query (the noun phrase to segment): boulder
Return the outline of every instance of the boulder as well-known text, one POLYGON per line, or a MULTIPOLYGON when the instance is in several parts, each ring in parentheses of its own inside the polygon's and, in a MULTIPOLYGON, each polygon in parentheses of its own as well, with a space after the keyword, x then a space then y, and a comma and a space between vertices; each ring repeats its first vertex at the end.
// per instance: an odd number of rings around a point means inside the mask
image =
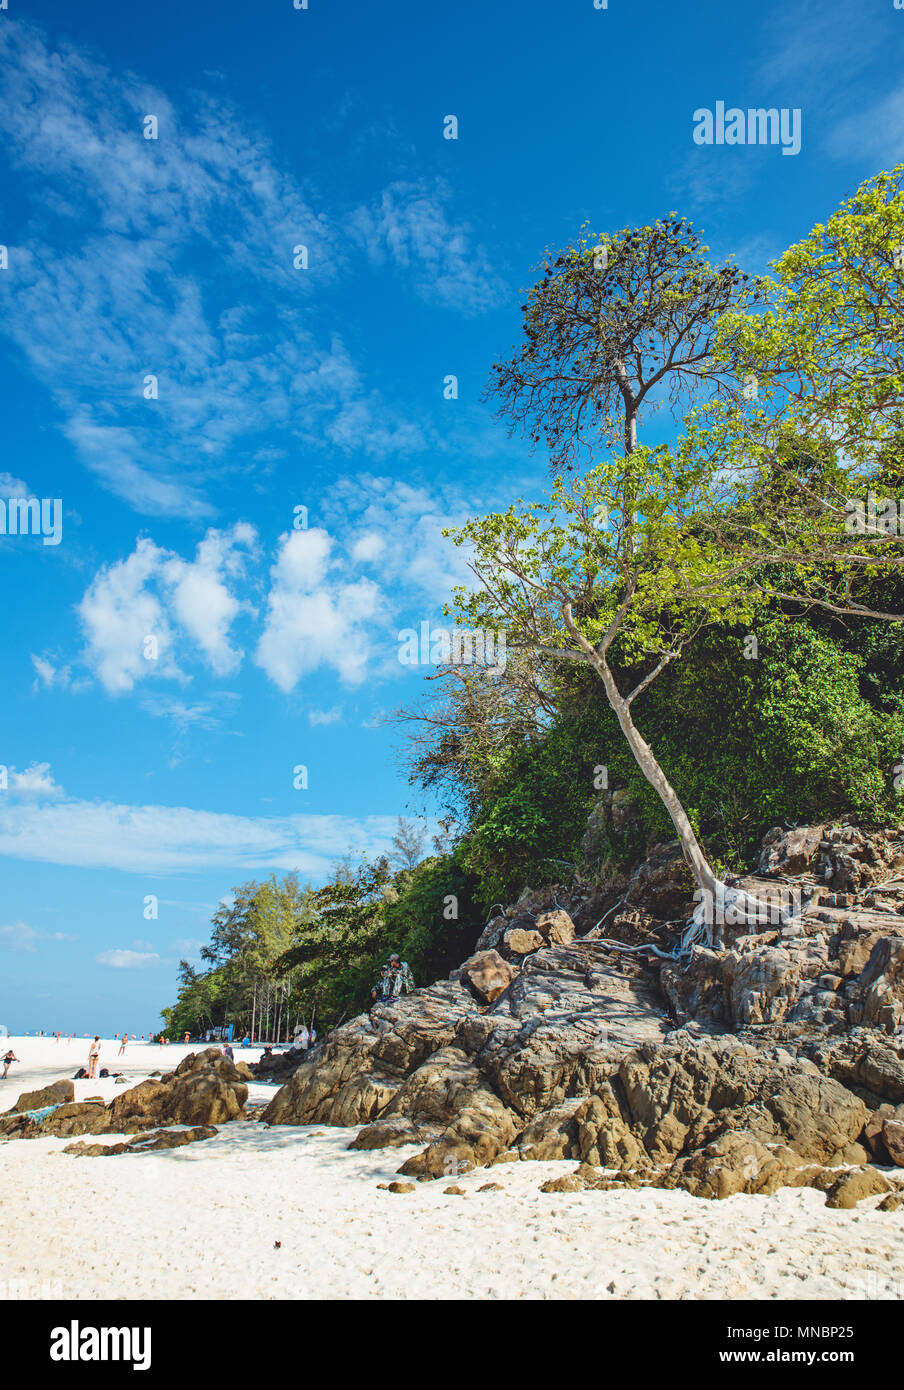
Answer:
POLYGON ((528 930, 518 927, 513 927, 504 933, 503 941, 505 948, 512 954, 518 956, 525 956, 543 947, 545 943, 545 939, 538 930, 528 930))
POLYGON ((892 1189, 891 1183, 874 1167, 864 1167, 851 1170, 838 1178, 828 1190, 826 1206, 835 1209, 853 1209, 862 1198, 889 1193, 892 1189))
POLYGON ((488 1004, 497 999, 508 987, 515 978, 515 972, 496 950, 483 951, 470 957, 461 967, 461 976, 467 980, 479 999, 488 1004))
POLYGON ((720 1137, 700 1150, 677 1160, 670 1170, 654 1183, 660 1187, 679 1187, 697 1197, 720 1200, 739 1193, 768 1195, 783 1187, 807 1186, 820 1170, 786 1145, 778 1144, 765 1145, 748 1132, 736 1131, 720 1137))
POLYGON ((882 1140, 886 1150, 893 1164, 900 1167, 904 1167, 904 1120, 894 1119, 886 1119, 883 1125, 882 1132, 882 1140))
POLYGON ((790 876, 806 872, 817 858, 824 835, 823 826, 801 826, 788 830, 783 830, 778 826, 765 836, 756 870, 758 874, 769 876, 790 876))
POLYGON ((13 1112, 20 1113, 42 1109, 48 1106, 73 1101, 75 1094, 74 1083, 70 1080, 58 1080, 41 1089, 21 1094, 13 1108, 13 1112))
POLYGON ((568 945, 575 937, 575 928, 572 919, 568 913, 560 909, 544 912, 538 916, 536 927, 542 938, 552 945, 568 945))
POLYGON ((118 1143, 111 1145, 87 1144, 82 1141, 69 1145, 63 1150, 63 1153, 78 1156, 113 1156, 129 1152, 143 1153, 180 1147, 184 1145, 214 1137, 218 1131, 209 1125, 178 1131, 165 1129, 144 1134, 126 1143, 118 1143))

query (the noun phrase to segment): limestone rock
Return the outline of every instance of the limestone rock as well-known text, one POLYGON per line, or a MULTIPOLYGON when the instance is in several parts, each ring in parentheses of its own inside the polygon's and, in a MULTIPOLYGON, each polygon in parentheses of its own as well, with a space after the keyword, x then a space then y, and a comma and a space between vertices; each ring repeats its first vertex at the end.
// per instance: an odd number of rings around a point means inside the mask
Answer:
POLYGON ((542 912, 537 919, 537 930, 543 939, 554 945, 567 945, 575 938, 575 929, 574 924, 569 914, 563 910, 557 909, 552 911, 542 912))
POLYGON ((545 943, 545 939, 538 930, 528 930, 518 927, 513 927, 505 932, 503 939, 504 945, 511 954, 518 956, 525 956, 542 947, 545 943))
POLYGON ((515 972, 496 950, 485 950, 471 957, 461 966, 461 974, 469 983, 479 998, 485 1003, 489 1004, 499 997, 515 978, 515 972))

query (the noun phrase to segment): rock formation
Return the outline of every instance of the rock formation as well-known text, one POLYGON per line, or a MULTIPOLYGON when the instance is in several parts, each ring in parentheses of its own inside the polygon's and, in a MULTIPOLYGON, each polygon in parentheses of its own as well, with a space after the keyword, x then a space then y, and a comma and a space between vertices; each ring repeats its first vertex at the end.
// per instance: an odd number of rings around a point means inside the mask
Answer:
POLYGON ((10 1112, 0 1116, 0 1138, 70 1137, 113 1133, 136 1134, 171 1124, 210 1127, 242 1116, 249 1091, 231 1062, 215 1048, 203 1052, 186 1056, 173 1073, 143 1082, 117 1095, 109 1105, 99 1101, 73 1102, 74 1088, 71 1081, 57 1082, 41 1091, 23 1094, 10 1112))
POLYGON ((402 1177, 448 1178, 478 1166, 528 1159, 578 1159, 577 1187, 654 1183, 717 1198, 739 1191, 768 1193, 783 1185, 816 1185, 839 1207, 896 1185, 875 1166, 904 1167, 904 880, 904 831, 813 826, 769 833, 754 873, 735 882, 764 906, 754 919, 721 923, 713 944, 676 959, 675 946, 694 906, 693 884, 676 845, 657 846, 627 880, 600 884, 573 883, 530 892, 487 924, 471 956, 452 976, 337 1027, 292 1073, 263 1114, 265 1123, 361 1126, 352 1148, 420 1146, 398 1169, 402 1177))

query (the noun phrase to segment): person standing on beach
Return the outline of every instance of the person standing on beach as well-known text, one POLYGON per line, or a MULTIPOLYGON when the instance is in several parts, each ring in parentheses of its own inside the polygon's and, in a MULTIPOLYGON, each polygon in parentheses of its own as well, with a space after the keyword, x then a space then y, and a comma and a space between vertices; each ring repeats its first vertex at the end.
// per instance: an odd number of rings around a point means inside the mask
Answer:
POLYGON ((128 1034, 124 1032, 121 1039, 120 1046, 117 1056, 121 1056, 125 1051, 126 1046, 128 1039, 128 1034))
POLYGON ((88 1079, 96 1079, 100 1050, 100 1042, 99 1035, 95 1035, 89 1051, 88 1079))
POLYGON ((10 1049, 4 1056, 2 1060, 3 1064, 3 1074, 1 1079, 5 1080, 7 1077, 9 1066, 14 1062, 19 1062, 20 1059, 17 1058, 12 1049, 10 1049))

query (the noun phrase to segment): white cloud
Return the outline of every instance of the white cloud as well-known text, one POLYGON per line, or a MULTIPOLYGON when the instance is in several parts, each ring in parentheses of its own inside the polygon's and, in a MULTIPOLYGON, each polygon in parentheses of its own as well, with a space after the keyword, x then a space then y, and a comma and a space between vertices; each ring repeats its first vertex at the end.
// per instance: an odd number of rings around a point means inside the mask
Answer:
MULTIPOLYGON (((227 530, 209 529, 190 561, 142 536, 129 556, 100 568, 76 608, 85 640, 80 661, 110 694, 123 695, 146 680, 190 682, 193 662, 220 678, 236 674, 245 655, 234 634, 241 617, 254 627, 254 662, 283 693, 291 692, 305 676, 321 668, 332 669, 345 685, 357 686, 368 676, 398 677, 397 631, 415 619, 436 619, 455 585, 472 583, 466 548, 457 549, 441 532, 462 522, 474 507, 451 488, 430 489, 383 476, 362 475, 339 477, 322 503, 325 525, 282 533, 266 578, 260 572, 261 553, 254 528, 241 520, 227 530), (238 595, 266 588, 266 601, 257 605, 238 595)), ((215 729, 219 721, 215 707, 231 697, 220 691, 195 702, 150 695, 144 702, 150 714, 171 718, 182 734, 192 727, 215 729)), ((72 668, 47 655, 32 655, 37 687, 83 689, 87 677, 72 678, 72 668)))
POLYGON ((187 680, 176 658, 177 636, 189 639, 181 645, 180 656, 197 655, 217 675, 231 674, 239 667, 243 653, 229 641, 230 627, 246 605, 236 598, 229 586, 241 578, 246 550, 254 544, 254 530, 245 523, 238 523, 227 532, 210 530, 198 546, 195 561, 189 562, 156 546, 149 538, 140 538, 131 556, 102 569, 94 578, 77 609, 86 638, 83 659, 111 695, 130 691, 137 681, 151 677, 187 680))
POLYGON ((375 563, 381 582, 403 601, 428 599, 433 603, 446 603, 454 586, 474 581, 467 567, 468 552, 442 535, 443 530, 463 523, 474 507, 452 489, 429 489, 388 477, 363 474, 339 479, 332 490, 331 500, 352 560, 364 566, 375 563), (373 544, 374 537, 383 543, 379 551, 373 544))
POLYGON ((237 546, 251 547, 256 535, 251 526, 240 522, 228 533, 210 531, 198 547, 196 561, 188 563, 177 557, 168 560, 163 568, 163 581, 171 590, 171 604, 174 617, 196 642, 213 672, 219 676, 232 674, 240 664, 243 653, 229 643, 229 633, 232 623, 244 606, 226 587, 225 578, 240 578, 243 566, 237 546))
POLYGON ((65 689, 70 684, 71 676, 71 668, 68 664, 60 666, 56 665, 48 658, 32 654, 31 658, 36 674, 36 678, 32 686, 33 691, 42 687, 47 689, 58 686, 65 689))
POLYGON ((39 862, 157 874, 215 870, 241 874, 263 870, 295 870, 312 877, 324 877, 337 857, 349 852, 389 853, 396 826, 396 816, 349 817, 338 815, 297 814, 278 817, 250 817, 155 805, 129 805, 68 799, 62 802, 5 804, 0 797, 0 854, 39 862))
POLYGON ((470 314, 480 313, 502 301, 506 287, 493 270, 485 250, 472 242, 469 226, 452 221, 447 210, 452 195, 444 180, 415 182, 396 181, 383 191, 378 207, 357 209, 351 220, 352 231, 378 265, 388 258, 405 271, 412 272, 415 290, 423 299, 470 314))
POLYGON ((385 552, 386 544, 384 538, 375 532, 366 532, 351 545, 351 557, 357 562, 371 562, 377 559, 385 552))
POLYGON ((4 946, 13 951, 31 954, 38 952, 38 944, 43 941, 74 941, 78 938, 63 932, 50 933, 40 932, 23 921, 12 924, 0 926, 0 947, 4 946))
POLYGON ((20 479, 6 472, 0 471, 0 496, 5 500, 18 497, 28 497, 34 495, 26 483, 20 479))
POLYGON ((161 964, 161 958, 158 953, 152 951, 148 952, 113 948, 97 954, 95 958, 96 963, 102 966, 118 970, 130 970, 141 969, 161 964))
POLYGON ((63 796, 63 789, 54 781, 49 762, 33 763, 22 772, 18 772, 11 766, 7 769, 8 777, 7 795, 24 798, 51 798, 63 796))
POLYGON ((380 591, 376 583, 366 578, 347 583, 342 577, 345 568, 332 558, 333 540, 322 528, 289 532, 280 538, 278 555, 272 569, 265 624, 254 660, 284 693, 293 690, 302 676, 324 665, 333 668, 347 685, 355 685, 364 680, 372 641, 371 624, 380 609, 380 591))
POLYGON ((327 710, 313 709, 309 709, 308 716, 310 725, 314 727, 319 726, 325 726, 340 722, 342 721, 342 706, 335 706, 327 710))

